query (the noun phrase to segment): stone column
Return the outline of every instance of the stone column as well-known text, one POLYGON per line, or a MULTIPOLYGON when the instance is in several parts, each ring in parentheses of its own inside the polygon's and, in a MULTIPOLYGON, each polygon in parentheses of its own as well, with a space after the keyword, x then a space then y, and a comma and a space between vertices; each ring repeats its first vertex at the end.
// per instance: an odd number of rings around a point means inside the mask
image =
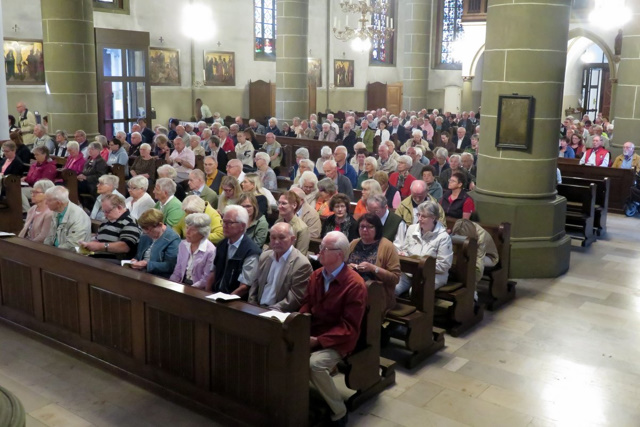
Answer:
POLYGON ((486 44, 483 77, 481 134, 478 164, 478 181, 474 196, 480 221, 489 224, 512 223, 511 277, 556 277, 568 270, 571 243, 564 230, 566 206, 566 199, 556 196, 556 180, 558 124, 561 120, 562 94, 565 70, 571 0, 548 0, 544 2, 532 2, 528 0, 490 0, 488 8, 486 44), (526 150, 500 149, 495 147, 499 95, 515 94, 535 96, 532 145, 526 150), (546 16, 531 26, 531 16, 546 16))
POLYGON ((395 25, 396 28, 403 26, 405 31, 403 44, 404 48, 403 89, 403 110, 418 110, 429 107, 427 100, 431 39, 430 35, 432 0, 405 0, 401 6, 403 10, 398 12, 399 16, 405 16, 406 20, 395 25))
POLYGON ((307 45, 309 0, 277 0, 276 79, 276 116, 281 120, 289 121, 296 116, 303 118, 308 117, 308 81, 307 77, 308 63, 308 49, 307 45))
MULTIPOLYGON (((0 78, 0 117, 8 117, 7 89, 6 84, 6 78, 0 78)), ((0 120, 0 141, 9 140, 9 126, 7 120, 0 120)), ((0 7, 0 34, 3 34, 3 30, 2 11, 0 7)), ((2 59, 2 69, 5 69, 4 53, 2 59)))
POLYGON ((461 102, 461 110, 469 112, 469 111, 473 110, 473 96, 472 87, 474 76, 463 76, 463 80, 461 102))
POLYGON ((638 1, 627 2, 627 6, 632 9, 632 17, 624 28, 622 46, 618 71, 618 81, 613 104, 615 115, 615 127, 612 143, 617 147, 621 147, 627 141, 632 141, 638 145, 638 136, 640 132, 640 62, 639 58, 640 52, 640 6, 638 1))
POLYGON ((50 132, 61 128, 71 133, 81 128, 89 135, 98 134, 95 45, 92 0, 47 0, 41 2, 43 31, 45 71, 47 90, 47 104, 50 132))

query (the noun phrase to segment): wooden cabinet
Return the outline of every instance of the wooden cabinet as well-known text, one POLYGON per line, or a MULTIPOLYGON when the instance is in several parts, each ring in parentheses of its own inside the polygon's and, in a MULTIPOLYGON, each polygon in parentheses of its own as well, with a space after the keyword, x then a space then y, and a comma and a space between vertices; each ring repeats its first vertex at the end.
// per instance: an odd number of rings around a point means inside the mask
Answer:
POLYGON ((384 107, 390 112, 397 115, 402 109, 403 84, 401 83, 387 84, 379 82, 374 82, 367 85, 367 110, 373 110, 384 107))
POLYGON ((249 87, 250 107, 250 117, 258 121, 263 124, 271 117, 275 117, 275 104, 276 90, 275 83, 267 82, 261 80, 256 81, 250 81, 249 87))

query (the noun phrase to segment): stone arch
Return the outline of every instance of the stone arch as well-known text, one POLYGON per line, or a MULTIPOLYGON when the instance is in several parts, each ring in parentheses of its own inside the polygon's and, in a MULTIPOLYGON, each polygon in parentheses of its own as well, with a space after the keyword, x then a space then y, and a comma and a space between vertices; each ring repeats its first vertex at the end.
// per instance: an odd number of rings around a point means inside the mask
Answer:
POLYGON ((570 30, 568 39, 570 44, 569 45, 568 50, 571 48, 573 40, 578 38, 583 37, 591 41, 599 47, 604 53, 607 59, 609 65, 610 79, 617 79, 617 64, 615 56, 608 44, 601 37, 590 31, 584 28, 575 28, 570 30))
POLYGON ((485 50, 485 44, 482 44, 479 48, 478 50, 473 57, 469 70, 469 76, 475 76, 476 72, 477 65, 479 61, 485 50))

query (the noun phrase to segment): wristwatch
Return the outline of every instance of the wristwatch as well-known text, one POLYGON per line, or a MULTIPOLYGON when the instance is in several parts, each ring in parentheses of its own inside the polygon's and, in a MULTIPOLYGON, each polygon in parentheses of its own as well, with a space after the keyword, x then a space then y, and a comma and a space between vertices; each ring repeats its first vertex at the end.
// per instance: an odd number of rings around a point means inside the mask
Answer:
POLYGON ((109 245, 110 244, 105 242, 104 245, 105 252, 108 252, 109 245))
POLYGON ((377 265, 374 271, 375 274, 377 275, 379 271, 379 267, 377 265))

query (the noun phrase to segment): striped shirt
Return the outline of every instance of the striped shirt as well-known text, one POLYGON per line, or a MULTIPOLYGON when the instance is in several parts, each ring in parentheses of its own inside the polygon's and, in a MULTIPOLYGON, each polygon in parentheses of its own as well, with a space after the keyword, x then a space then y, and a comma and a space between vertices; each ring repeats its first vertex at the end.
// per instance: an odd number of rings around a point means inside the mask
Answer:
POLYGON ((100 253, 98 257, 105 258, 109 258, 132 259, 136 254, 137 247, 141 234, 141 230, 127 209, 116 221, 112 222, 106 221, 99 226, 97 237, 97 241, 105 243, 111 243, 121 241, 125 242, 129 248, 129 252, 125 254, 100 253))

